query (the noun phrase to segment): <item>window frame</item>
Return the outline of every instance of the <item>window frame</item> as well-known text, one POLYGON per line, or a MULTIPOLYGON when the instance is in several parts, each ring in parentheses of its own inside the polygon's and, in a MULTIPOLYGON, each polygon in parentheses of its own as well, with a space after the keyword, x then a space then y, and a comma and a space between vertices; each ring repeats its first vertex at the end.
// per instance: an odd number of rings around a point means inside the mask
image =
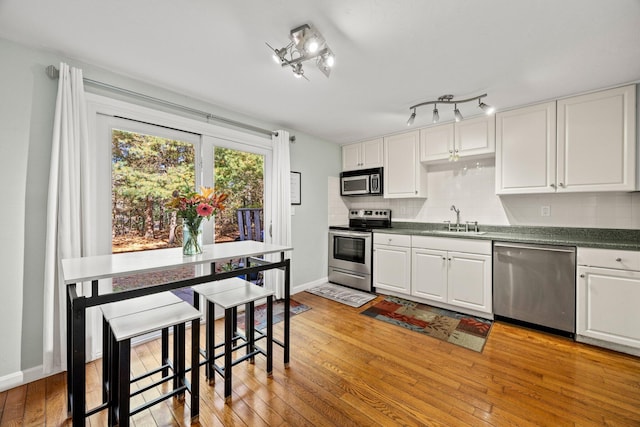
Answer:
MULTIPOLYGON (((97 254, 110 254, 112 250, 111 191, 111 144, 99 144, 99 142, 111 139, 111 125, 116 119, 132 121, 128 129, 165 129, 165 135, 176 135, 176 132, 194 134, 196 161, 196 185, 214 186, 214 150, 215 146, 250 152, 264 156, 264 215, 265 225, 271 222, 270 214, 272 149, 272 138, 267 135, 259 135, 185 117, 175 113, 160 110, 92 93, 86 93, 90 168, 94 172, 87 183, 91 191, 88 202, 96 207, 90 221, 96 225, 97 234, 96 241, 97 254)), ((88 316, 87 333, 87 351, 92 360, 101 357, 101 323, 99 310, 93 310, 93 315, 88 316)), ((214 227, 213 221, 206 221, 204 227, 204 244, 213 243, 214 227)), ((111 280, 100 283, 99 292, 111 292, 111 280)))

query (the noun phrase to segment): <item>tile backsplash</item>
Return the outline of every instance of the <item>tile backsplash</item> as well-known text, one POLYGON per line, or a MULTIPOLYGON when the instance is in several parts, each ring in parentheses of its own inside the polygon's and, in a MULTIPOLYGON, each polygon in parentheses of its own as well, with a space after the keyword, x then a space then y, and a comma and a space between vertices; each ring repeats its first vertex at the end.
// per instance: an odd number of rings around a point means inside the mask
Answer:
POLYGON ((385 199, 381 197, 340 197, 339 192, 339 177, 329 177, 329 225, 344 224, 348 222, 347 213, 349 208, 391 208, 393 220, 401 221, 430 222, 455 221, 455 213, 450 210, 452 204, 461 210, 461 221, 477 221, 481 224, 494 225, 525 225, 640 229, 640 192, 630 193, 578 193, 495 196, 495 167, 494 158, 475 161, 465 161, 429 166, 428 177, 428 199, 385 199))

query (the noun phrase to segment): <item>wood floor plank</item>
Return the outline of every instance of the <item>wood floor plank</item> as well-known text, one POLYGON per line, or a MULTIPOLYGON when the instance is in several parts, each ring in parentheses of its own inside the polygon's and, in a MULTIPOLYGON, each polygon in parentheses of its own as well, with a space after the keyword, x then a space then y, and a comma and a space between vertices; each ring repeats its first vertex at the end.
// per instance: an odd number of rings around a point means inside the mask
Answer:
MULTIPOLYGON (((200 426, 360 426, 364 425, 467 426, 640 426, 640 358, 575 342, 568 339, 500 322, 494 323, 483 352, 478 353, 359 314, 371 303, 359 308, 353 308, 303 292, 293 298, 313 308, 291 319, 291 365, 286 369, 282 362, 282 349, 274 346, 274 369, 272 378, 266 377, 264 357, 257 357, 254 366, 244 362, 233 368, 232 403, 224 404, 223 381, 218 377, 214 385, 209 385, 200 369, 200 426)), ((44 380, 0 393, 0 426, 39 424, 43 410, 45 427, 70 425, 66 411, 66 377, 63 372, 44 380)), ((190 426, 189 396, 184 403, 170 399, 134 417, 135 426, 190 426)), ((138 345, 132 352, 132 371, 139 373, 159 363, 160 344, 158 339, 138 345)), ((97 361, 87 364, 87 403, 101 400, 101 364, 97 361)), ((164 390, 157 386, 138 398, 147 401, 164 390)), ((91 417, 90 426, 104 425, 106 414, 91 417)), ((281 335, 283 326, 280 322, 275 329, 281 335)), ((204 344, 204 326, 200 338, 204 344)), ((222 323, 215 330, 222 333, 222 323)))
POLYGON ((46 380, 42 379, 28 384, 27 388, 24 417, 23 424, 26 426, 40 426, 45 424, 46 398, 46 380))

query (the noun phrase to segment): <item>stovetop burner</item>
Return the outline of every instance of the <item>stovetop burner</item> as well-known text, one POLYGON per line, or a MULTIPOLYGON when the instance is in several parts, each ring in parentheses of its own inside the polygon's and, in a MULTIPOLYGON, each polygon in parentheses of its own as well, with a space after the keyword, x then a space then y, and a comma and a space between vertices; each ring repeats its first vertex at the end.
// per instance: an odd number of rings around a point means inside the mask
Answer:
POLYGON ((358 231, 371 231, 372 229, 391 228, 391 209, 361 209, 359 210, 353 209, 349 211, 349 225, 333 226, 329 227, 332 229, 336 229, 358 231))

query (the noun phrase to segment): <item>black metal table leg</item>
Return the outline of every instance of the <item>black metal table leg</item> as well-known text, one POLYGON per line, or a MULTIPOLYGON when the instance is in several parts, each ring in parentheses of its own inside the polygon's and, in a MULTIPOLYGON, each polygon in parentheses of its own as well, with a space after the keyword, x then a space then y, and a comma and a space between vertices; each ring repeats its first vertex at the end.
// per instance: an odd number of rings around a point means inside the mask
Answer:
POLYGON ((84 374, 86 357, 85 343, 86 323, 86 302, 85 297, 77 297, 72 302, 72 322, 71 340, 72 356, 71 371, 72 390, 70 398, 72 401, 72 418, 74 426, 85 426, 86 387, 84 374))

